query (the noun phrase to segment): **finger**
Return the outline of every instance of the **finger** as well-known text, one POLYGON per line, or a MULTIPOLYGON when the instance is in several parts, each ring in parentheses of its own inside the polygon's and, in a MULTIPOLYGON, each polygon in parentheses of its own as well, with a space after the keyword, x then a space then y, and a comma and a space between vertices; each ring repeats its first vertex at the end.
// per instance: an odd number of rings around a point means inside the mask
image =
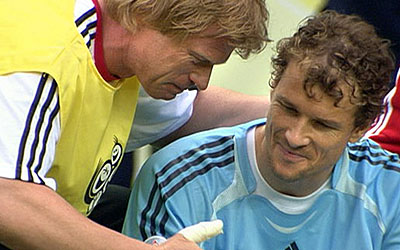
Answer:
POLYGON ((215 236, 222 233, 223 224, 222 220, 213 220, 215 221, 201 222, 199 223, 185 228, 179 231, 178 233, 182 234, 185 238, 194 242, 199 243, 215 236))

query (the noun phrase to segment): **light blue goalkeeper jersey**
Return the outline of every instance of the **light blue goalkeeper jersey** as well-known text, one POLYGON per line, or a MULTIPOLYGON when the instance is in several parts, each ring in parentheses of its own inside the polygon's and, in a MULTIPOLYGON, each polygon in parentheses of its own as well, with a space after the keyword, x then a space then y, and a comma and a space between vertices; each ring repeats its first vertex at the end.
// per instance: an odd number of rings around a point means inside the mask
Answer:
POLYGON ((129 204, 123 232, 132 237, 143 240, 152 235, 162 235, 168 238, 184 227, 200 222, 218 218, 224 221, 224 233, 201 244, 202 249, 235 250, 368 250, 400 250, 400 165, 398 155, 389 153, 370 140, 364 140, 355 144, 348 144, 336 165, 327 188, 322 190, 309 207, 298 213, 286 213, 274 206, 269 199, 255 192, 257 184, 254 172, 251 167, 246 142, 246 134, 250 128, 266 123, 264 119, 229 128, 221 128, 196 134, 179 140, 154 154, 142 168, 136 180, 129 204))

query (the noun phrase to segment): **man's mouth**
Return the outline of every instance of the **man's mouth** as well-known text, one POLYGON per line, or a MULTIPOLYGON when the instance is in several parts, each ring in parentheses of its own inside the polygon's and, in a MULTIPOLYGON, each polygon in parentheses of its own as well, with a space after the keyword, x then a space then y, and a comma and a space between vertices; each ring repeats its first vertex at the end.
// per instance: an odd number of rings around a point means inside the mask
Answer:
POLYGON ((285 158, 286 159, 292 162, 302 161, 308 158, 307 157, 307 156, 301 153, 291 150, 284 146, 280 144, 278 144, 278 146, 280 150, 285 158))
POLYGON ((198 90, 198 88, 195 84, 193 84, 191 85, 187 88, 189 91, 195 90, 198 90))

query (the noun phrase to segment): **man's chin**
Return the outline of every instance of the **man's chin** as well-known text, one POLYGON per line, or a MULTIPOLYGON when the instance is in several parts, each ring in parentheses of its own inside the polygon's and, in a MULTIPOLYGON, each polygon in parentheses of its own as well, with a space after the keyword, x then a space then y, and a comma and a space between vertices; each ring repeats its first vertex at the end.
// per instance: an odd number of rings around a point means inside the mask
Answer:
POLYGON ((273 173, 277 179, 278 178, 281 181, 287 183, 293 183, 299 180, 302 176, 300 173, 286 169, 275 169, 274 168, 273 173))
POLYGON ((175 98, 177 94, 164 93, 162 94, 149 94, 148 92, 149 96, 150 96, 155 99, 162 100, 167 100, 165 101, 171 100, 175 98))

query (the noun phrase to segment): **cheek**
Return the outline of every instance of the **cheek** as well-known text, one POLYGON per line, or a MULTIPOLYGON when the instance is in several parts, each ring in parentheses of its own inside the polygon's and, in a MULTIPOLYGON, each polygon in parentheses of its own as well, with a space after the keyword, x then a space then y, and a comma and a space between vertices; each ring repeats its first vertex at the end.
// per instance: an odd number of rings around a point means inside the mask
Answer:
POLYGON ((319 136, 318 139, 314 139, 314 145, 320 161, 323 161, 328 163, 333 164, 337 161, 346 146, 347 142, 348 141, 343 138, 337 138, 324 135, 326 136, 319 136))
POLYGON ((179 63, 180 64, 168 62, 166 63, 158 62, 154 64, 149 64, 137 75, 141 81, 146 81, 148 85, 157 85, 162 82, 174 82, 179 81, 177 82, 183 81, 189 77, 190 68, 187 64, 179 63))
POLYGON ((267 124, 268 130, 271 135, 281 134, 288 126, 288 124, 293 124, 294 120, 288 116, 285 115, 279 112, 274 112, 273 110, 269 110, 271 111, 267 114, 267 124))
POLYGON ((269 111, 268 111, 266 116, 267 118, 267 122, 268 124, 273 123, 280 123, 281 119, 282 120, 281 116, 283 116, 279 114, 279 110, 273 105, 271 105, 269 111))

